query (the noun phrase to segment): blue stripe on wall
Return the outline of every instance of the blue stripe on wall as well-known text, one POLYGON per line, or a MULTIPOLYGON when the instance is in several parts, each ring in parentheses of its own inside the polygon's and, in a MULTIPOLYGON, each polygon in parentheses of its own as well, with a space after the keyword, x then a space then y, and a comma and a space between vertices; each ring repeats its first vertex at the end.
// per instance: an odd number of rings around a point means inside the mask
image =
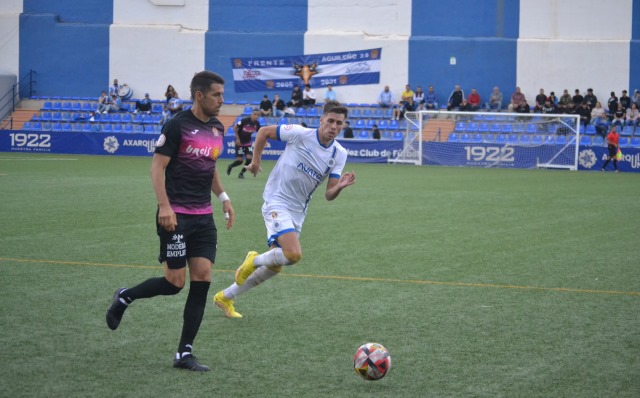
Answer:
POLYGON ((425 92, 429 85, 434 85, 438 97, 439 104, 444 105, 455 85, 460 84, 467 97, 472 88, 476 88, 483 102, 487 100, 494 86, 500 87, 506 102, 516 86, 517 56, 517 40, 519 33, 519 3, 505 0, 497 0, 482 2, 464 0, 454 3, 428 0, 413 2, 412 15, 412 35, 409 41, 409 83, 414 87, 421 84, 425 92), (450 64, 451 57, 455 57, 455 65, 450 64))
MULTIPOLYGON (((205 36, 205 68, 219 73, 227 82, 225 96, 226 100, 262 100, 263 93, 235 93, 233 89, 233 78, 231 64, 231 57, 266 57, 285 55, 304 55, 304 37, 308 24, 308 12, 307 1, 285 0, 274 0, 256 4, 256 1, 246 0, 231 2, 224 0, 211 0, 209 11, 209 31, 205 36)), ((290 99, 290 91, 274 91, 267 92, 271 100, 276 93, 286 100, 290 99)))
POLYGON ((636 0, 632 4, 632 39, 630 45, 630 95, 637 89, 640 90, 640 5, 636 0))
POLYGON ((57 15, 60 22, 69 23, 111 24, 113 20, 113 0, 66 0, 62 1, 40 0, 24 0, 23 5, 23 13, 28 14, 45 14, 49 13, 57 15))

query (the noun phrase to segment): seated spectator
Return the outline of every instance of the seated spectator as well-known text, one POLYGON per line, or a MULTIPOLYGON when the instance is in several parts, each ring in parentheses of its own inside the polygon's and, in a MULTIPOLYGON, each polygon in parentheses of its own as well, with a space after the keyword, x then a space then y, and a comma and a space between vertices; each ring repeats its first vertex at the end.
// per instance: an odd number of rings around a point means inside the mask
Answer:
POLYGON ((536 108, 540 108, 540 109, 544 106, 545 102, 547 99, 548 98, 544 92, 544 89, 540 88, 539 93, 535 98, 535 104, 534 109, 536 108))
POLYGON ((378 105, 382 108, 390 108, 394 107, 395 102, 394 99, 393 94, 391 93, 388 85, 386 85, 383 90, 379 95, 377 99, 377 101, 378 105))
MULTIPOLYGON (((524 113, 517 110, 523 102, 526 99, 524 94, 521 91, 520 87, 516 87, 515 91, 512 95, 511 98, 510 103, 508 106, 508 111, 511 112, 524 113)), ((528 103, 527 106, 528 108, 528 103)))
POLYGON ((406 86, 405 84, 405 89, 401 94, 401 99, 400 104, 402 104, 409 101, 409 99, 413 99, 415 93, 412 90, 410 85, 408 83, 406 86))
POLYGON ((622 103, 618 103, 618 107, 617 109, 612 116, 613 116, 611 124, 613 126, 624 126, 625 123, 626 111, 625 111, 622 103))
POLYGON ((354 137, 353 131, 351 127, 350 128, 350 123, 349 121, 345 121, 344 123, 343 132, 343 138, 348 139, 353 139, 354 137))
POLYGON ((122 86, 118 84, 118 79, 114 79, 113 83, 114 84, 109 87, 109 97, 115 95, 119 97, 119 91, 122 87, 122 86))
POLYGON ((576 108, 581 105, 584 101, 584 97, 580 94, 580 90, 579 89, 575 89, 575 93, 573 97, 572 96, 572 101, 574 105, 574 108, 576 108))
POLYGON ((274 100, 272 104, 273 116, 276 117, 283 117, 284 115, 285 105, 284 101, 280 98, 278 94, 274 94, 274 100))
POLYGON ((563 94, 559 99, 558 107, 560 112, 566 113, 566 111, 569 106, 572 102, 572 98, 567 89, 563 89, 563 94))
POLYGON ((594 108, 597 102, 597 97, 593 94, 593 90, 592 88, 588 88, 587 90, 587 94, 584 96, 584 100, 588 103, 589 108, 592 109, 594 108))
POLYGON ((460 85, 456 85, 453 92, 451 94, 448 99, 447 109, 448 111, 455 110, 459 109, 460 105, 461 105, 463 100, 465 97, 464 93, 461 89, 460 85))
POLYGON ((111 97, 107 96, 106 91, 102 91, 100 96, 97 101, 98 103, 98 108, 102 105, 107 105, 109 102, 111 97))
POLYGON ((637 106, 636 103, 632 102, 630 107, 626 112, 626 125, 635 126, 636 126, 640 125, 640 111, 637 106))
POLYGON ((548 98, 549 98, 550 102, 556 106, 557 108, 558 104, 558 99, 554 92, 552 91, 551 91, 548 98))
POLYGON ((424 108, 428 110, 437 110, 438 108, 437 97, 433 87, 434 86, 430 85, 428 91, 425 95, 425 99, 424 108))
POLYGON ((622 104, 623 108, 626 111, 630 107, 631 103, 632 102, 630 97, 627 94, 627 90, 622 90, 622 94, 619 99, 619 103, 622 104))
POLYGON ((471 109, 471 111, 477 111, 481 106, 481 99, 475 88, 472 88, 471 92, 468 97, 467 99, 467 103, 471 109))
POLYGON ((293 108, 301 107, 303 104, 303 94, 298 85, 295 85, 293 88, 290 101, 287 102, 287 106, 293 108))
POLYGON ((580 117, 580 122, 583 126, 587 126, 590 122, 591 116, 591 112, 588 104, 587 101, 585 101, 577 107, 574 114, 578 114, 580 117))
MULTIPOLYGON (((379 140, 381 139, 381 135, 380 130, 379 130, 377 125, 375 123, 372 127, 372 138, 375 139, 379 140)), ((417 103, 416 104, 417 106, 417 103)))
POLYGON ((458 108, 459 111, 462 112, 472 112, 476 110, 467 100, 468 99, 463 99, 462 102, 458 108))
POLYGON ((174 90, 173 97, 169 102, 167 106, 172 116, 183 110, 183 105, 184 107, 183 101, 179 98, 178 94, 174 90))
POLYGON ((107 104, 103 105, 100 106, 97 111, 100 113, 106 114, 110 112, 116 112, 120 110, 121 104, 121 98, 114 94, 112 96, 111 94, 111 99, 107 104))
POLYGON ((616 96, 614 91, 612 91, 609 98, 607 103, 608 109, 607 113, 608 113, 609 120, 613 120, 612 119, 613 114, 617 111, 618 107, 618 97, 616 96))
POLYGON ((397 120, 401 120, 404 119, 404 116, 406 112, 414 111, 417 110, 418 106, 413 101, 413 97, 412 97, 410 98, 409 98, 403 103, 401 107, 398 107, 393 110, 393 119, 397 120))
POLYGON ((134 113, 136 114, 139 112, 145 112, 148 114, 150 113, 152 105, 149 95, 149 93, 145 93, 145 95, 143 99, 136 101, 134 113))
POLYGON ((311 106, 315 105, 316 99, 316 95, 315 90, 313 90, 309 84, 305 84, 305 89, 303 92, 303 104, 306 108, 306 106, 311 106))
POLYGON ((166 99, 165 103, 168 104, 173 97, 174 99, 174 94, 178 95, 177 94, 176 91, 172 85, 168 85, 166 91, 164 95, 166 99))
POLYGON ((605 138, 609 128, 610 122, 609 122, 606 114, 603 114, 595 121, 594 126, 595 124, 596 133, 604 138, 605 138))
POLYGON ((498 86, 494 87, 489 99, 489 101, 485 104, 485 108, 489 111, 495 110, 496 111, 500 111, 502 106, 503 96, 503 95, 500 91, 498 86))
POLYGON ((172 116, 171 112, 168 108, 168 104, 163 106, 162 117, 159 124, 164 125, 172 116))
POLYGON ((259 106, 260 110, 260 115, 263 116, 271 116, 272 114, 273 105, 271 101, 269 100, 267 95, 264 95, 262 101, 261 101, 259 106))
POLYGON ((634 89, 634 95, 631 102, 636 103, 637 108, 640 109, 640 90, 636 89, 635 91, 634 89))
POLYGON ((595 123, 603 114, 606 118, 606 112, 599 101, 597 101, 594 108, 591 111, 591 124, 595 124, 595 123))
POLYGON ((419 110, 423 110, 424 109, 425 99, 425 94, 422 89, 421 86, 417 86, 415 91, 414 93, 413 100, 414 102, 417 106, 419 110))
POLYGON ((327 90, 325 91, 324 100, 326 102, 332 100, 336 100, 336 94, 334 90, 333 89, 331 84, 328 84, 327 86, 327 90))

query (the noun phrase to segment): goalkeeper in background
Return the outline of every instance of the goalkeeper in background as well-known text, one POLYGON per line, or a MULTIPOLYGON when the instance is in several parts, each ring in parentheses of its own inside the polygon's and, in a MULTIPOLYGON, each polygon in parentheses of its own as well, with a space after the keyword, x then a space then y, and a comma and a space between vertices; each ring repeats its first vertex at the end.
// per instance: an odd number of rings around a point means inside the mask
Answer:
POLYGON ((613 164, 614 166, 615 172, 618 172, 618 164, 617 155, 619 147, 619 135, 617 131, 617 127, 614 125, 609 133, 606 138, 607 142, 608 152, 608 156, 601 170, 604 171, 611 160, 613 160, 613 164))
POLYGON ((342 190, 356 182, 356 177, 354 172, 342 173, 347 157, 347 152, 335 139, 345 123, 348 109, 336 101, 329 101, 325 103, 319 129, 311 129, 296 125, 265 126, 259 130, 254 145, 254 154, 252 162, 244 168, 255 176, 260 172, 261 155, 268 139, 286 142, 285 149, 268 178, 263 194, 264 203, 262 207, 262 213, 267 231, 267 244, 271 249, 261 254, 251 250, 236 272, 235 283, 214 296, 214 304, 222 309, 227 317, 234 318, 243 317, 234 310, 234 299, 239 295, 277 275, 284 265, 293 265, 302 259, 302 250, 299 239, 312 193, 326 180, 328 180, 324 196, 329 201, 336 199, 342 190))

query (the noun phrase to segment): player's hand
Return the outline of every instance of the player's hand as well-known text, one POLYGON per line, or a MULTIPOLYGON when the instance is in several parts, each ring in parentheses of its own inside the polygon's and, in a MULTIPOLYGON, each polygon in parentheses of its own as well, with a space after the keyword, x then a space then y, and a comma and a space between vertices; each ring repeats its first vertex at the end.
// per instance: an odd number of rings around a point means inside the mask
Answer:
POLYGON ((163 229, 170 232, 175 231, 177 224, 177 219, 175 213, 169 205, 164 206, 160 206, 158 214, 158 222, 163 229))
POLYGON ((339 187, 342 188, 355 184, 356 180, 356 177, 355 172, 351 171, 344 174, 340 177, 338 184, 339 187))
POLYGON ((245 168, 244 169, 248 171, 255 177, 256 177, 258 173, 262 172, 262 170, 259 164, 252 162, 248 165, 243 167, 245 168))
POLYGON ((232 206, 230 201, 225 201, 223 205, 223 209, 224 215, 226 222, 226 228, 230 230, 233 226, 235 221, 235 212, 232 206))

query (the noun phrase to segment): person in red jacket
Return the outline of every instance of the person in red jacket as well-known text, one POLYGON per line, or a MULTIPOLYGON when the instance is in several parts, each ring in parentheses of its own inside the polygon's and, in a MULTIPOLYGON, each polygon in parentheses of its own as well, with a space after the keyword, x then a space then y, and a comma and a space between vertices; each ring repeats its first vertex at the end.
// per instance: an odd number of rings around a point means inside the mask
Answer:
POLYGON ((467 101, 473 111, 474 111, 478 110, 481 106, 481 99, 475 88, 474 87, 468 97, 467 101))
POLYGON ((607 159, 602 168, 602 171, 604 171, 611 160, 613 160, 613 164, 614 166, 615 172, 618 172, 617 162, 618 163, 616 158, 619 146, 619 133, 617 132, 617 128, 614 124, 606 138, 607 139, 608 153, 609 153, 607 159))

